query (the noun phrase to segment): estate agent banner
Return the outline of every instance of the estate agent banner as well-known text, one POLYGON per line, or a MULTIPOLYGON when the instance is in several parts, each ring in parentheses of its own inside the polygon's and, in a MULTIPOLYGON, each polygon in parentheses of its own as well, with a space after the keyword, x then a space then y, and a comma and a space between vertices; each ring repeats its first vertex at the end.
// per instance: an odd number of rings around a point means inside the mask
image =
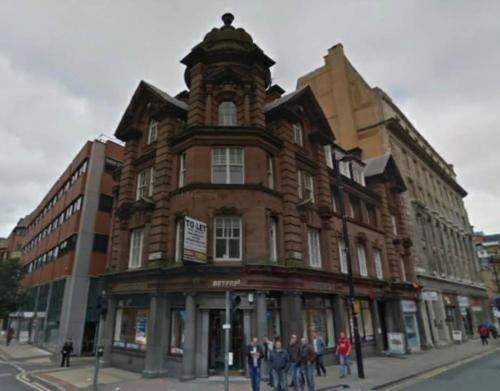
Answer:
POLYGON ((184 219, 183 251, 183 260, 188 261, 202 263, 206 263, 207 259, 207 224, 186 216, 184 219))

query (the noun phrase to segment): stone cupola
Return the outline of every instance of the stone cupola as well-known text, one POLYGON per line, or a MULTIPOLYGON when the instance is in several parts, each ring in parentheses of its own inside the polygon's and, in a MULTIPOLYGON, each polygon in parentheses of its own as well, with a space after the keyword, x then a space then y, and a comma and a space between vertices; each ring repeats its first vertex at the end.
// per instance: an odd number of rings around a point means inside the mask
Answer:
POLYGON ((274 63, 253 41, 252 37, 242 28, 236 28, 232 25, 234 18, 233 14, 227 13, 222 16, 223 25, 219 28, 214 28, 206 34, 202 42, 195 46, 191 51, 181 62, 187 67, 185 71, 185 82, 189 89, 188 108, 188 127, 212 127, 224 126, 265 128, 264 106, 266 98, 266 92, 271 82, 270 68, 274 63))

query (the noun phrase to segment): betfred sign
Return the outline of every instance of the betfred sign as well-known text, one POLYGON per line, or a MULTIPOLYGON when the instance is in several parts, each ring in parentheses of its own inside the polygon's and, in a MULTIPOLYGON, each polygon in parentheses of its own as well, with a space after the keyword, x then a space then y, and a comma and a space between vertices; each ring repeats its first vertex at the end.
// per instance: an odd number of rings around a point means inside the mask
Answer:
POLYGON ((186 261, 201 263, 206 263, 207 259, 207 224, 186 216, 184 219, 183 246, 183 260, 186 261))

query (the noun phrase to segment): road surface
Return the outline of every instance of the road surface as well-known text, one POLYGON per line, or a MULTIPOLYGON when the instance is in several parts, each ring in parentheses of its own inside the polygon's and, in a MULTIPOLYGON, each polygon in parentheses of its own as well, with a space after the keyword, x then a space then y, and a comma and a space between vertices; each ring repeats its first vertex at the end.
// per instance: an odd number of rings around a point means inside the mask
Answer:
POLYGON ((34 389, 24 384, 16 379, 16 375, 20 372, 7 361, 0 359, 0 391, 34 391, 34 389))
POLYGON ((477 391, 500 391, 500 351, 481 358, 453 368, 441 373, 437 369, 438 374, 434 377, 426 378, 430 375, 424 375, 415 379, 410 382, 389 388, 391 390, 420 391, 466 391, 470 390, 477 391))

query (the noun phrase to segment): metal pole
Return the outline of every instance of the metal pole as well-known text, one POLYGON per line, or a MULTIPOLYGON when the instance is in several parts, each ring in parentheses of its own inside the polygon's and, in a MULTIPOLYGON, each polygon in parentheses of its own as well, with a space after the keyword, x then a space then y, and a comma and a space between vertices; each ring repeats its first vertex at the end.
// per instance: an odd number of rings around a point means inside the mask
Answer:
POLYGON ((229 391, 229 342, 230 330, 229 328, 231 315, 230 314, 230 292, 226 290, 225 297, 225 319, 224 334, 225 342, 224 347, 225 351, 224 356, 224 390, 229 391))
POLYGON ((100 358, 99 357, 100 335, 100 320, 101 316, 99 314, 96 326, 95 341, 95 348, 94 346, 95 356, 94 374, 93 383, 93 390, 98 390, 98 380, 99 366, 99 362, 100 358))
POLYGON ((365 378, 363 362, 362 356, 361 341, 359 333, 358 320, 355 311, 355 307, 354 298, 355 294, 354 289, 353 274, 348 231, 348 224, 344 201, 345 201, 343 180, 339 170, 339 162, 336 157, 334 150, 333 155, 333 160, 336 180, 337 184, 339 200, 339 207, 342 218, 342 226, 343 238, 345 246, 345 250, 348 269, 349 295, 348 302, 350 307, 353 327, 354 339, 358 376, 361 379, 365 378))

